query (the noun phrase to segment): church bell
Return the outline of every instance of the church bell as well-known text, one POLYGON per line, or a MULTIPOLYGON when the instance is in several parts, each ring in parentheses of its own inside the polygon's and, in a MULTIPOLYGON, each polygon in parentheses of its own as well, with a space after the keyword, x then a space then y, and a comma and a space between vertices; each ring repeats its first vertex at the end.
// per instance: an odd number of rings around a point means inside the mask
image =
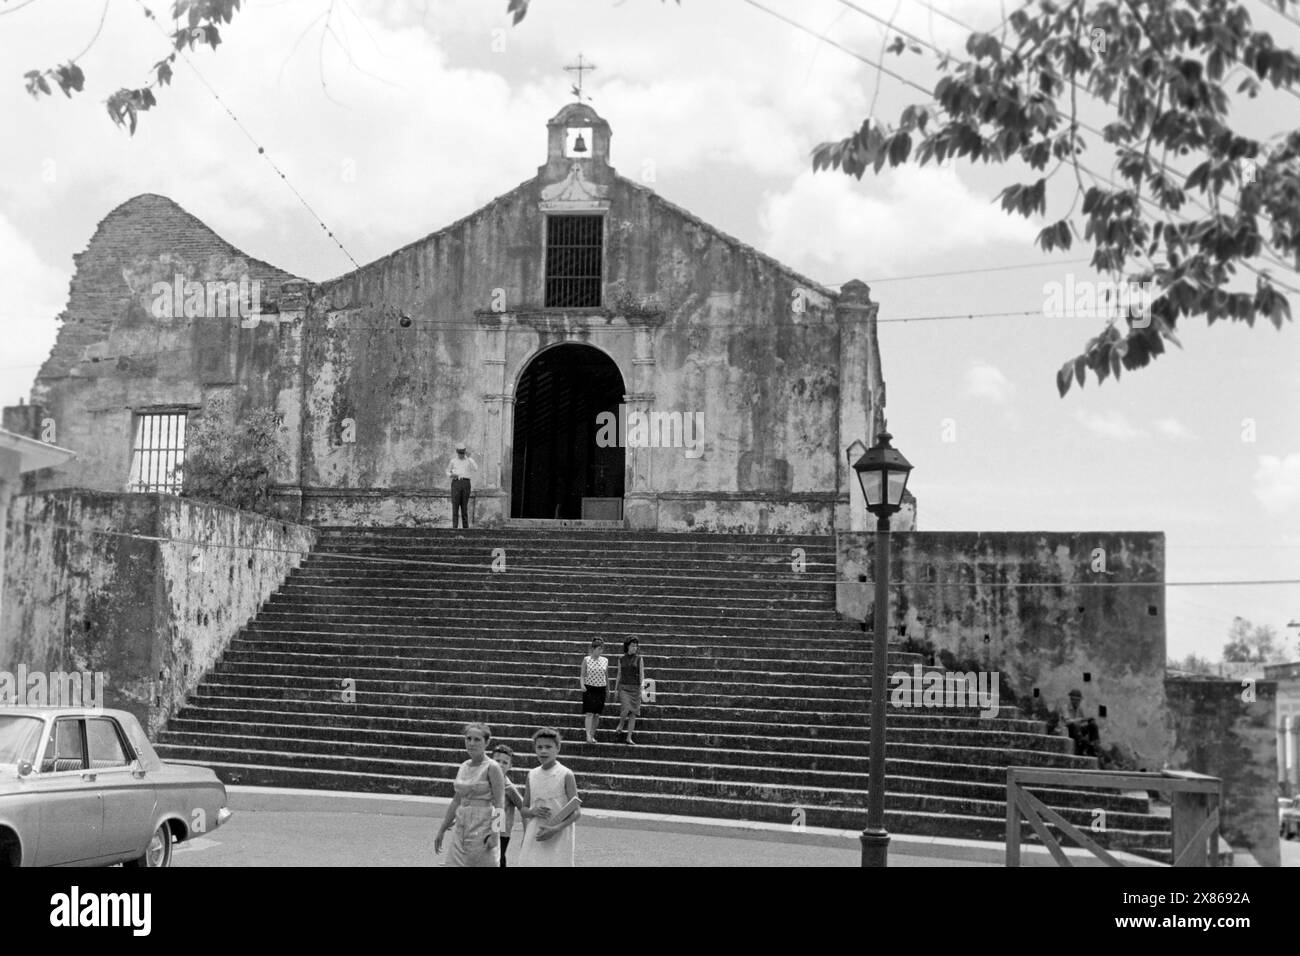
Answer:
POLYGON ((588 151, 582 133, 578 133, 572 149, 574 153, 584 153, 588 151))

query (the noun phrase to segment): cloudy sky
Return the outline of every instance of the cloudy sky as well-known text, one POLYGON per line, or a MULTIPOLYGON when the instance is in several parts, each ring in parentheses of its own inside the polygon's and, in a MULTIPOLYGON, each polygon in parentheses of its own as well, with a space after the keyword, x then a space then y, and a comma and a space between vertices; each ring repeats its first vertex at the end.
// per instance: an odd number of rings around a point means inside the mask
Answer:
MULTIPOLYGON (((1166 532, 1168 582, 1241 581, 1300 577, 1300 330, 1193 322, 1179 332, 1183 345, 1139 373, 1057 397, 1054 371, 1102 327, 1098 318, 1044 316, 1045 285, 1093 279, 1081 250, 1046 257, 1032 245, 1038 224, 1005 216, 991 200, 1017 173, 959 163, 944 169, 906 167, 862 180, 810 171, 809 152, 817 143, 848 134, 870 113, 887 119, 926 97, 862 62, 880 57, 883 27, 836 0, 755 0, 812 32, 812 36, 743 0, 537 0, 523 25, 511 27, 502 0, 246 0, 218 51, 195 51, 132 138, 109 122, 102 101, 117 87, 143 84, 169 47, 141 6, 165 14, 165 0, 0 0, 0 105, 6 124, 0 160, 0 335, 0 403, 17 403, 52 345, 76 255, 111 208, 143 191, 168 195, 245 252, 316 281, 347 272, 352 266, 218 102, 215 92, 360 263, 373 260, 474 210, 533 175, 545 156, 545 121, 571 98, 564 66, 581 52, 599 68, 586 82, 593 104, 612 125, 614 166, 730 233, 830 286, 863 278, 879 303, 890 431, 913 464, 922 528, 929 530, 1141 530, 1166 532), (24 91, 22 73, 76 57, 88 77, 84 94, 33 101, 24 91)), ((1234 614, 1275 627, 1295 647, 1300 587, 1206 585, 1169 588, 1169 653, 1218 656, 1234 614)), ((966 32, 915 0, 862 0, 862 5, 939 48, 959 51, 966 32)), ((1298 104, 1283 94, 1266 93, 1233 114, 1250 134, 1268 137, 1298 104)), ((987 30, 1005 14, 1000 0, 926 0, 966 24, 987 30)), ((936 57, 929 52, 887 57, 887 67, 931 90, 936 57)), ((1254 1, 1253 15, 1282 45, 1300 46, 1300 27, 1254 1)), ((1059 218, 1071 201, 1064 175, 1049 194, 1048 218, 1059 218)), ((1084 118, 1101 126, 1105 108, 1090 103, 1084 118)), ((1092 168, 1109 170, 1112 158, 1096 152, 1092 168)))

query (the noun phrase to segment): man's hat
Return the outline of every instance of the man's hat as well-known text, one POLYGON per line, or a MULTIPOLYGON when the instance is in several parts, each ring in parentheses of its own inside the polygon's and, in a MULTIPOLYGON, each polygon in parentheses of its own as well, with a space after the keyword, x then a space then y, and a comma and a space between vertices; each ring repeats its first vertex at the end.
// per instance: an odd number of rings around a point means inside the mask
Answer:
POLYGON ((466 450, 466 446, 463 442, 461 443, 456 443, 455 450, 459 452, 466 450))
POLYGON ((1069 692, 1068 696, 1072 698, 1082 698, 1082 692, 1077 689, 1073 689, 1069 692))

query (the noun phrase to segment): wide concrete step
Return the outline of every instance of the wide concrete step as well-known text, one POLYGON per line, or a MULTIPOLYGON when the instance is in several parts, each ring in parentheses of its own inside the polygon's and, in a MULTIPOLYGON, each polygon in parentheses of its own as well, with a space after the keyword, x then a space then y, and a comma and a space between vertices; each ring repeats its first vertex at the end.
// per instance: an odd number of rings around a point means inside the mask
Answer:
MULTIPOLYGON (((171 729, 185 730, 192 722, 223 725, 256 723, 320 728, 322 733, 345 733, 350 730, 433 735, 484 717, 480 708, 437 704, 397 708, 361 704, 349 709, 312 707, 308 702, 259 701, 252 698, 191 703, 167 726, 171 729)), ((637 738, 667 745, 688 745, 694 747, 784 751, 793 749, 818 754, 866 755, 870 722, 865 715, 848 715, 848 722, 837 724, 756 726, 747 722, 719 720, 710 721, 650 716, 648 704, 638 724, 637 738)), ((949 742, 968 731, 1005 731, 1042 736, 1042 722, 1013 718, 990 718, 898 710, 888 715, 889 733, 925 729, 941 731, 949 742)), ((547 714, 536 714, 521 705, 503 710, 489 721, 496 737, 527 740, 545 716, 553 718, 551 726, 581 728, 580 716, 570 709, 557 709, 547 714)), ((1079 769, 1096 769, 1095 758, 1073 757, 1071 764, 1079 769)), ((612 708, 600 725, 606 735, 611 727, 612 708)), ((934 767, 939 776, 950 771, 944 766, 934 767)), ((914 769, 911 775, 925 775, 914 769)))
POLYGON ((784 605, 768 607, 756 602, 664 600, 658 606, 626 598, 602 602, 591 602, 579 595, 563 594, 544 600, 507 594, 477 597, 472 603, 449 597, 431 596, 417 601, 379 589, 357 594, 305 595, 283 590, 264 606, 264 611, 299 616, 305 619, 367 615, 389 620, 432 621, 448 616, 496 619, 520 615, 562 615, 577 622, 595 619, 637 620, 642 617, 652 622, 733 622, 755 627, 765 622, 771 627, 845 629, 846 622, 825 607, 784 605))
POLYGON ((258 628, 275 625, 314 626, 320 629, 344 628, 366 633, 428 633, 434 628, 490 627, 500 630, 521 630, 547 623, 554 628, 588 629, 588 638, 602 632, 645 633, 647 628, 671 630, 674 635, 781 639, 792 642, 797 639, 859 641, 862 631, 834 621, 802 621, 792 625, 756 617, 619 613, 604 611, 545 610, 527 614, 527 619, 521 620, 525 612, 481 611, 472 608, 438 614, 383 612, 379 607, 366 612, 351 608, 350 613, 310 612, 297 609, 282 609, 277 602, 269 602, 256 616, 258 628))
MULTIPOLYGON (((239 664, 244 671, 281 666, 330 668, 330 673, 354 671, 359 668, 399 668, 403 670, 439 672, 447 676, 458 674, 477 679, 493 675, 529 681, 539 676, 562 678, 571 682, 578 670, 578 657, 575 653, 564 656, 535 652, 529 657, 483 653, 481 649, 454 651, 435 648, 428 654, 408 654, 354 645, 342 653, 321 653, 318 646, 303 645, 301 651, 280 650, 278 645, 235 641, 221 658, 222 666, 239 664)), ((749 660, 739 656, 697 658, 687 654, 674 653, 643 657, 645 675, 661 682, 713 679, 722 674, 743 682, 766 684, 815 683, 835 687, 861 688, 870 682, 870 663, 829 665, 823 661, 799 661, 749 660)), ((617 661, 610 655, 610 679, 617 672, 617 661)), ((910 664, 895 667, 910 672, 910 664)))
POLYGON ((721 534, 704 532, 653 532, 611 529, 590 530, 476 529, 462 530, 423 528, 402 528, 386 529, 322 527, 318 529, 318 546, 323 548, 351 542, 407 544, 423 542, 439 546, 456 547, 473 547, 485 542, 559 548, 578 546, 605 550, 661 548, 680 549, 740 549, 761 553, 797 546, 834 552, 834 536, 721 534))
POLYGON ((691 559, 626 557, 615 558, 576 554, 564 559, 549 555, 532 559, 511 556, 507 549, 492 549, 504 552, 504 565, 492 553, 459 555, 435 554, 322 553, 316 550, 304 562, 309 569, 339 572, 383 572, 404 577, 414 575, 459 575, 470 581, 480 575, 520 575, 545 580, 547 575, 564 580, 640 579, 717 581, 727 584, 761 581, 835 580, 835 562, 803 561, 801 570, 794 570, 794 559, 691 559))
POLYGON ((371 585, 358 585, 352 577, 339 577, 333 580, 309 583, 305 580, 289 581, 276 591, 275 595, 321 605, 337 603, 369 603, 368 599, 380 594, 386 604, 403 607, 417 607, 454 601, 461 604, 483 600, 513 600, 548 605, 563 601, 583 601, 599 606, 610 604, 639 605, 648 602, 674 602, 683 606, 754 608, 765 610, 782 610, 828 612, 828 602, 834 598, 834 587, 820 584, 816 590, 805 589, 801 592, 764 586, 743 588, 711 589, 700 588, 691 593, 682 593, 679 589, 655 586, 632 587, 604 582, 581 581, 559 594, 551 583, 530 585, 510 579, 492 578, 466 587, 449 585, 435 580, 395 583, 391 579, 371 585))
MULTIPOLYGON (((807 742, 793 738, 777 738, 769 748, 752 748, 745 737, 728 738, 733 745, 705 746, 701 734, 648 732, 639 731, 636 746, 620 743, 607 733, 604 744, 590 745, 579 737, 566 750, 603 763, 592 768, 636 772, 631 766, 648 761, 658 764, 660 770, 703 760, 712 765, 752 768, 759 776, 780 767, 781 772, 810 771, 866 775, 869 767, 866 736, 856 745, 833 752, 817 752, 800 745, 807 742)), ((377 747, 376 756, 406 748, 433 748, 447 761, 463 759, 463 740, 454 724, 445 723, 425 731, 389 731, 338 726, 256 721, 221 721, 188 718, 172 723, 160 741, 172 747, 207 747, 226 745, 257 749, 290 749, 302 752, 326 752, 377 747)), ((972 732, 969 743, 988 749, 1015 749, 1036 744, 1031 735, 991 731, 972 732)), ((493 724, 494 741, 516 743, 522 751, 521 761, 532 760, 527 754, 532 724, 493 724)), ((897 744, 942 745, 931 728, 892 727, 889 735, 897 744)), ((1005 788, 1004 773, 949 777, 952 787, 974 783, 1005 788)), ((1144 813, 1148 803, 1122 802, 1114 795, 1110 808, 1144 813)), ((989 764, 967 764, 972 769, 989 770, 989 764)), ((935 774, 922 772, 905 776, 934 778, 935 774)), ((903 773, 891 762, 890 771, 903 773)))
MULTIPOLYGON (((683 748, 646 746, 596 746, 586 744, 566 748, 564 761, 574 772, 588 777, 591 789, 628 789, 627 778, 671 779, 684 760, 693 762, 692 780, 720 780, 764 786, 808 786, 868 790, 869 761, 865 758, 818 758, 796 753, 754 755, 746 751, 709 750, 706 762, 698 762, 698 753, 683 748), (753 760, 756 755, 780 760, 771 765, 753 760)), ((301 755, 338 754, 373 763, 396 760, 455 766, 465 758, 462 738, 455 734, 444 734, 430 740, 417 742, 381 737, 340 739, 323 748, 321 738, 259 734, 260 727, 248 727, 248 734, 170 732, 162 745, 170 755, 189 760, 193 755, 218 753, 222 750, 260 751, 301 755)), ((906 776, 887 769, 887 788, 892 792, 992 800, 1005 796, 1005 783, 985 783, 972 780, 906 776)), ((1121 795, 1062 788, 1033 788, 1034 793, 1049 794, 1052 807, 1104 809, 1108 815, 1145 815, 1149 801, 1121 795)), ((520 755, 520 771, 533 762, 528 755, 520 755)), ((1110 819, 1108 823, 1124 826, 1134 821, 1110 819)))
MULTIPOLYGON (((448 689, 462 687, 513 688, 526 696, 531 689, 577 694, 578 664, 545 672, 501 669, 479 670, 471 663, 464 667, 424 666, 398 661, 327 665, 269 661, 241 662, 227 657, 211 672, 214 678, 257 685, 280 686, 302 680, 302 686, 337 688, 343 680, 352 680, 358 692, 381 693, 390 690, 437 695, 448 689)), ((870 685, 862 679, 833 681, 819 679, 816 675, 785 675, 760 671, 747 678, 729 668, 669 672, 655 667, 648 674, 655 682, 657 697, 674 703, 721 698, 801 697, 815 704, 822 700, 847 698, 865 703, 872 698, 870 685)), ((911 698, 900 704, 890 695, 891 709, 965 710, 979 703, 974 686, 959 685, 951 695, 928 707, 911 698)))
MULTIPOLYGON (((469 627, 420 630, 413 634, 373 633, 360 634, 345 628, 325 630, 280 625, 269 627, 254 624, 246 626, 230 647, 301 652, 353 653, 432 655, 443 653, 485 658, 507 654, 521 662, 574 658, 586 654, 593 632, 549 629, 538 627, 505 630, 469 627)), ((724 643, 662 631, 625 631, 603 633, 609 658, 625 639, 636 637, 647 660, 684 656, 703 661, 730 663, 771 661, 773 667, 785 668, 804 663, 829 670, 871 667, 870 634, 853 641, 819 642, 813 649, 793 643, 786 638, 728 638, 724 643)), ((921 661, 920 655, 891 650, 888 659, 890 667, 908 668, 921 661)))
POLYGON ((433 543, 325 543, 313 552, 313 558, 356 557, 385 557, 429 559, 454 563, 490 561, 504 553, 508 566, 514 558, 523 563, 545 566, 552 564, 578 564, 591 560, 617 565, 659 567, 678 562, 726 567, 752 564, 767 567, 782 567, 791 571, 798 565, 834 568, 835 554, 833 549, 783 546, 768 550, 757 550, 722 544, 706 549, 669 545, 656 545, 616 549, 585 546, 541 546, 492 540, 469 546, 450 546, 433 543))
MULTIPOLYGON (((534 705, 570 705, 576 710, 581 704, 582 692, 576 687, 504 684, 438 683, 409 680, 392 681, 297 677, 292 679, 272 675, 229 673, 218 668, 204 680, 203 688, 215 695, 238 694, 271 700, 300 699, 329 702, 354 696, 357 701, 414 703, 434 697, 445 700, 485 701, 508 699, 527 700, 534 705)), ((866 709, 871 695, 805 697, 797 688, 773 688, 760 695, 751 689, 741 692, 728 692, 724 686, 712 694, 668 691, 658 692, 653 706, 661 714, 712 714, 735 711, 754 721, 798 719, 804 713, 855 713, 866 709)), ((948 706, 931 709, 959 715, 983 713, 978 706, 948 706)), ((1011 706, 1002 706, 988 716, 1012 717, 1018 712, 1011 706)))
MULTIPOLYGON (((997 742, 998 732, 989 731, 987 736, 921 733, 913 740, 891 739, 889 753, 912 759, 929 759, 939 762, 1088 768, 1090 760, 1074 755, 1067 738, 1027 735, 1019 739, 1023 748, 997 742), (994 746, 981 746, 986 741, 994 746)), ((304 699, 301 691, 288 698, 274 696, 275 691, 217 684, 208 689, 180 714, 183 719, 202 719, 209 708, 264 710, 294 710, 322 726, 349 726, 354 718, 349 714, 382 712, 387 707, 419 712, 424 709, 398 699, 391 704, 362 701, 342 703, 320 698, 304 699)), ((767 733, 776 737, 804 736, 821 730, 816 721, 805 722, 810 715, 801 713, 799 724, 786 725, 754 718, 764 713, 736 709, 717 716, 707 709, 694 716, 685 708, 665 719, 679 722, 664 727, 696 734, 698 743, 704 747, 715 746, 718 739, 704 729, 714 724, 723 726, 728 734, 743 733, 746 726, 755 737, 767 733)), ((515 711, 519 723, 531 726, 555 726, 577 733, 582 719, 576 702, 567 706, 551 701, 539 701, 515 711)), ((475 711, 476 698, 441 699, 439 708, 499 723, 513 712, 505 710, 475 711)), ((638 740, 644 734, 652 745, 662 718, 647 718, 638 721, 638 740)), ((869 730, 863 724, 838 724, 840 733, 853 727, 860 736, 869 730)))
POLYGON ((520 585, 543 588, 569 590, 583 588, 659 589, 684 594, 738 591, 753 593, 765 589, 826 595, 838 584, 834 574, 824 570, 795 573, 774 572, 770 570, 707 574, 695 569, 680 568, 676 571, 637 572, 596 570, 579 566, 563 569, 508 565, 505 571, 494 571, 486 566, 403 565, 383 562, 348 562, 312 557, 289 573, 288 581, 319 581, 368 585, 389 583, 406 587, 429 585, 466 587, 520 585))

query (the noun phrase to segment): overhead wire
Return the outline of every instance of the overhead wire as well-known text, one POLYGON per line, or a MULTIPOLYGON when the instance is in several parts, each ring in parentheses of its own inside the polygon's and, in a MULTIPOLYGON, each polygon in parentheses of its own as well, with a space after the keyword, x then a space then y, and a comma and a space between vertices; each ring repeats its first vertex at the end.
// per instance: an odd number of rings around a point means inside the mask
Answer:
POLYGON ((279 177, 293 193, 300 203, 318 223, 326 234, 338 247, 358 270, 362 266, 349 251, 277 164, 195 65, 179 44, 174 44, 173 38, 167 33, 143 0, 137 0, 145 15, 174 47, 174 51, 189 67, 218 104, 226 113, 279 177))
MULTIPOLYGON (((1287 290, 1300 293, 1300 289, 1273 277, 1267 276, 1258 268, 1251 263, 1243 259, 1240 263, 1243 267, 1287 290)), ((752 0, 745 0, 746 3, 774 16, 805 32, 812 33, 807 27, 778 14, 752 0)), ((892 71, 884 69, 886 74, 931 98, 933 93, 915 82, 892 71)), ((849 0, 838 1, 889 28, 889 23, 878 16, 862 9, 849 0)), ((1094 182, 1104 182, 1115 189, 1123 188, 1108 177, 1100 176, 1079 163, 1079 168, 1087 172, 1094 182)), ((942 56, 948 56, 944 52, 916 36, 895 27, 898 31, 942 56)), ((846 52, 870 66, 876 66, 870 60, 839 44, 827 39, 834 46, 846 52)), ((1079 126, 1104 138, 1104 134, 1091 125, 1075 118, 1079 126)), ((1148 197, 1140 196, 1142 201, 1162 212, 1166 211, 1148 197)), ((1206 212, 1214 212, 1193 196, 1188 196, 1206 212)), ((1185 175, 1166 164, 1161 164, 1162 169, 1181 175, 1185 175)), ((1292 268, 1276 259, 1268 257, 1270 261, 1286 269, 1292 268)), ((1224 194, 1220 197, 1235 202, 1231 197, 1224 194)))

